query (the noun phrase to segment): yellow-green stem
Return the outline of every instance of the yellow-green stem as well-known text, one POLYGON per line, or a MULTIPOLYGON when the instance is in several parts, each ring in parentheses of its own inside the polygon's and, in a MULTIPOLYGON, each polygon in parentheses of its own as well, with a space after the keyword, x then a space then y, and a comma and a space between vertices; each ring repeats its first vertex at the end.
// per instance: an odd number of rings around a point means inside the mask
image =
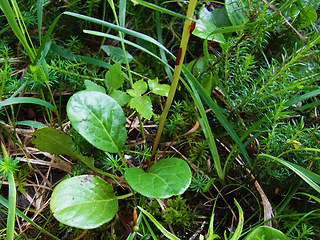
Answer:
POLYGON ((158 131, 156 137, 152 151, 151 158, 149 159, 153 160, 161 137, 166 119, 173 100, 178 83, 180 76, 183 63, 188 43, 189 38, 192 30, 191 23, 192 25, 192 20, 190 20, 193 16, 196 5, 197 4, 197 0, 190 0, 189 3, 187 12, 186 17, 189 18, 185 20, 182 36, 181 42, 174 71, 173 78, 168 97, 166 101, 165 107, 162 114, 160 118, 158 131))

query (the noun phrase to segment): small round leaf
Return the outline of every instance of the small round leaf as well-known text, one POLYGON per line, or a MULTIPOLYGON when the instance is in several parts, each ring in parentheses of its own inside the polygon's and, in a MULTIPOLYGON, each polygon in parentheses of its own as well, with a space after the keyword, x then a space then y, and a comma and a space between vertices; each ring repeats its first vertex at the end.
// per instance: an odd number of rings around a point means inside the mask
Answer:
POLYGON ((111 185, 103 180, 99 177, 88 175, 83 175, 67 179, 58 184, 54 190, 51 199, 50 206, 55 218, 62 223, 74 227, 85 229, 90 229, 95 228, 113 219, 113 218, 118 210, 118 201, 111 185))
POLYGON ((168 158, 160 161, 154 164, 150 169, 148 173, 139 168, 130 168, 126 169, 124 176, 127 181, 132 188, 139 193, 145 196, 152 198, 168 198, 174 195, 179 195, 183 193, 189 186, 191 182, 191 171, 187 163, 181 159, 177 158, 168 158))

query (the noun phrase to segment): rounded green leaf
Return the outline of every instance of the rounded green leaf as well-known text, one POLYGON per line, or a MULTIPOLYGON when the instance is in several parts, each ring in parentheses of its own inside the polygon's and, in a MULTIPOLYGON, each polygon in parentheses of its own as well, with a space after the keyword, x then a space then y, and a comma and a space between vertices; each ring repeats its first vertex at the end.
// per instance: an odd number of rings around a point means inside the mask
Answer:
POLYGON ((58 184, 54 190, 51 199, 50 206, 55 218, 62 223, 70 226, 85 229, 90 229, 95 228, 113 219, 113 218, 118 210, 118 201, 110 184, 98 177, 87 175, 83 175, 67 179, 58 184))
POLYGON ((122 108, 114 99, 100 92, 92 91, 82 91, 73 95, 69 100, 67 106, 67 110, 68 116, 74 128, 89 142, 96 147, 104 151, 115 153, 124 146, 127 136, 125 125, 126 121, 122 108))
POLYGON ((216 26, 216 22, 214 18, 214 12, 210 13, 205 7, 200 8, 199 16, 199 20, 198 20, 195 28, 192 34, 200 38, 212 40, 221 43, 225 43, 226 41, 225 37, 221 33, 213 34, 213 31, 217 30, 219 28, 216 26))
POLYGON ((134 190, 143 195, 152 198, 168 198, 174 195, 179 195, 185 192, 191 182, 191 171, 187 163, 181 159, 175 158, 168 158, 160 161, 154 164, 150 169, 148 173, 139 168, 130 168, 126 169, 124 176, 128 183, 134 190))
POLYGON ((280 231, 274 228, 266 226, 260 226, 249 234, 245 239, 246 240, 258 240, 262 239, 267 240, 289 240, 289 238, 284 234, 280 231))

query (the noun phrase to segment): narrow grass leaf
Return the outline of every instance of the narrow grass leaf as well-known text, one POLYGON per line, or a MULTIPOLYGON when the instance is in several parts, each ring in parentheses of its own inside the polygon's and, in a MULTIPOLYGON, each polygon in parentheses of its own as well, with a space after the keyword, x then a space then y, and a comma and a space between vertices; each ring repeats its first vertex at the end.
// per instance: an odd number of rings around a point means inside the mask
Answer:
POLYGON ((316 89, 316 90, 309 92, 299 96, 295 96, 295 97, 289 100, 284 103, 284 106, 288 107, 298 103, 306 100, 313 97, 320 95, 320 89, 316 89))
POLYGON ((14 123, 17 125, 22 125, 32 127, 37 129, 38 128, 46 127, 46 125, 40 122, 35 121, 31 121, 27 120, 25 121, 18 121, 14 123))
POLYGON ((175 236, 163 227, 152 215, 145 210, 139 206, 137 208, 151 220, 155 225, 168 239, 173 240, 181 240, 175 236))
POLYGON ((235 231, 230 240, 238 240, 240 238, 243 227, 244 222, 244 218, 243 211, 241 207, 238 202, 237 202, 235 198, 234 201, 238 210, 239 214, 239 218, 237 227, 235 231))
POLYGON ((57 45, 54 42, 51 46, 51 50, 55 53, 71 61, 74 61, 86 63, 102 67, 109 69, 111 66, 111 65, 103 61, 89 57, 77 55, 70 52, 62 47, 57 45))
POLYGON ((174 55, 167 49, 161 44, 153 38, 147 35, 128 29, 102 20, 91 17, 90 17, 76 13, 66 11, 64 14, 75 17, 80 19, 98 24, 115 30, 131 35, 135 37, 140 38, 146 41, 150 42, 163 49, 170 55, 174 57, 174 55))
POLYGON ((147 49, 137 44, 125 39, 122 39, 119 37, 109 34, 96 31, 89 30, 85 30, 82 32, 89 34, 102 37, 106 37, 112 39, 123 42, 136 48, 139 49, 152 56, 164 64, 169 68, 172 69, 172 68, 168 63, 164 61, 156 55, 147 49))
POLYGON ((44 0, 37 0, 37 18, 38 32, 39 40, 41 44, 42 35, 41 37, 41 32, 43 16, 43 12, 44 0))
POLYGON ((185 66, 183 66, 182 70, 191 87, 198 91, 201 98, 206 102, 217 118, 238 146, 241 153, 243 154, 245 159, 247 163, 251 168, 252 164, 252 161, 247 152, 244 146, 236 132, 234 130, 232 126, 222 112, 220 108, 217 103, 213 100, 211 98, 207 93, 206 91, 197 80, 190 72, 185 66))
POLYGON ((179 18, 192 20, 195 21, 194 19, 187 18, 186 16, 175 12, 159 6, 142 0, 132 0, 132 1, 135 5, 139 4, 146 7, 157 11, 163 13, 174 16, 179 18))
POLYGON ((2 107, 11 105, 16 104, 33 104, 40 105, 46 107, 51 110, 55 112, 57 112, 57 109, 51 104, 41 99, 34 98, 28 97, 13 97, 15 98, 10 98, 4 101, 1 101, 0 104, 0 108, 2 107))
MULTIPOLYGON (((20 217, 32 225, 39 230, 39 231, 44 233, 53 238, 53 239, 60 240, 60 239, 44 229, 44 228, 35 223, 35 222, 28 217, 22 212, 18 209, 16 207, 15 213, 16 211, 16 215, 20 217)), ((6 207, 7 209, 9 206, 9 201, 6 199, 1 195, 0 196, 0 204, 6 207)))
POLYGON ((30 46, 24 33, 24 30, 20 27, 22 26, 17 23, 17 19, 20 20, 19 16, 13 10, 13 9, 8 1, 9 0, 1 0, 0 2, 0 6, 8 22, 11 29, 14 33, 18 39, 25 49, 27 54, 32 62, 36 61, 35 60, 35 53, 31 47, 30 46))
POLYGON ((273 161, 277 162, 284 166, 285 166, 293 171, 299 176, 308 184, 313 188, 319 193, 320 193, 320 176, 302 167, 297 165, 281 159, 267 154, 262 154, 258 155, 258 158, 264 158, 269 159, 273 161))

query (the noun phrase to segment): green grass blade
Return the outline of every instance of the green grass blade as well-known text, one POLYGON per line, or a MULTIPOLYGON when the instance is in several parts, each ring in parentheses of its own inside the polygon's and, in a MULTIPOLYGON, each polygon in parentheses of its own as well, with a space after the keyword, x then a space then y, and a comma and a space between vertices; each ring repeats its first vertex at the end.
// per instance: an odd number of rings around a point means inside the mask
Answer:
POLYGON ((125 27, 125 23, 126 9, 126 0, 120 0, 119 3, 119 24, 121 27, 125 27))
POLYGON ((243 227, 244 222, 244 218, 243 211, 241 207, 238 202, 237 202, 235 198, 234 201, 238 209, 239 215, 238 225, 235 231, 230 240, 238 240, 240 238, 243 227))
POLYGON ((105 62, 98 59, 95 59, 90 57, 82 56, 74 54, 73 53, 68 51, 62 47, 57 45, 54 43, 52 43, 51 48, 51 49, 54 53, 59 55, 62 57, 67 59, 71 61, 74 61, 86 63, 110 69, 111 65, 105 62))
MULTIPOLYGON (((41 67, 39 66, 45 62, 45 59, 50 49, 52 42, 50 41, 48 42, 46 42, 45 46, 42 52, 41 51, 41 56, 39 60, 36 65, 38 69, 39 67, 41 67)), ((48 75, 47 78, 48 80, 48 75)))
POLYGON ((43 12, 44 0, 37 0, 37 21, 38 33, 40 44, 41 42, 42 37, 41 35, 41 31, 43 19, 43 12))
MULTIPOLYGON (((59 240, 59 238, 58 238, 49 232, 44 229, 33 221, 22 212, 18 209, 15 210, 16 214, 17 215, 32 225, 38 229, 42 232, 48 235, 57 240, 59 240)), ((9 207, 9 203, 7 199, 0 195, 0 204, 6 207, 7 208, 9 207)))
POLYGON ((14 33, 18 39, 25 49, 32 63, 35 59, 35 54, 28 42, 23 31, 23 29, 21 29, 16 19, 19 19, 19 16, 16 15, 10 5, 8 1, 9 0, 1 0, 0 2, 0 6, 8 22, 11 29, 14 33))
POLYGON ((0 108, 2 107, 11 105, 16 104, 22 104, 26 103, 31 104, 35 104, 43 106, 55 112, 57 112, 57 109, 51 104, 41 99, 34 98, 28 97, 17 97, 13 98, 10 98, 4 101, 0 102, 0 108))
POLYGON ((157 11, 163 13, 174 16, 179 18, 192 20, 195 21, 194 19, 188 18, 187 17, 183 15, 167 9, 151 3, 141 0, 132 0, 135 5, 139 4, 146 7, 157 11))
POLYGON ((198 93, 194 88, 193 86, 189 87, 187 83, 181 78, 180 79, 180 80, 184 85, 187 90, 195 103, 198 109, 201 119, 199 119, 199 122, 206 139, 208 142, 209 147, 214 163, 215 169, 217 172, 219 178, 223 181, 225 180, 225 174, 223 170, 222 172, 222 168, 220 159, 218 151, 216 146, 215 141, 212 130, 211 130, 209 122, 203 105, 200 97, 198 93))
MULTIPOLYGON (((159 12, 155 12, 155 17, 157 33, 157 37, 160 44, 163 44, 162 29, 160 18, 160 16, 159 12)), ((169 79, 172 81, 173 75, 171 69, 166 64, 165 66, 165 70, 169 79)), ((163 61, 163 62, 168 63, 167 58, 165 52, 162 48, 159 48, 160 52, 160 56, 163 61)))
POLYGON ((199 93, 200 96, 213 112, 219 121, 221 123, 228 133, 238 146, 240 151, 243 155, 247 163, 251 168, 252 165, 252 161, 247 152, 244 146, 236 132, 234 130, 232 126, 222 112, 220 108, 217 103, 213 100, 211 98, 197 80, 184 65, 182 70, 189 84, 195 88, 199 93))
POLYGON ((300 192, 296 194, 300 194, 308 196, 308 197, 313 199, 319 203, 320 205, 320 198, 313 195, 306 193, 300 192))
POLYGON ((137 208, 152 221, 155 225, 168 239, 173 240, 181 240, 175 236, 163 227, 152 215, 145 210, 139 206, 137 208))
POLYGON ((90 17, 76 13, 66 11, 66 12, 62 13, 64 14, 75 17, 80 19, 98 24, 115 30, 125 33, 152 43, 161 48, 169 54, 170 56, 175 57, 172 53, 161 44, 153 38, 147 35, 128 29, 102 20, 91 17, 90 17))
POLYGON ((121 41, 127 44, 137 48, 152 56, 161 62, 168 67, 172 69, 170 65, 167 63, 163 61, 163 60, 153 53, 145 48, 137 44, 125 39, 123 39, 119 37, 109 34, 96 31, 88 30, 84 30, 84 34, 85 33, 97 36, 104 37, 105 37, 116 40, 121 41))
POLYGON ((299 96, 295 97, 294 98, 289 100, 284 103, 284 106, 288 107, 298 103, 306 100, 313 97, 320 95, 320 89, 316 89, 316 90, 309 92, 299 96))
POLYGON ((9 191, 8 199, 9 199, 8 211, 7 226, 7 239, 13 240, 14 238, 15 217, 16 203, 16 199, 17 195, 16 190, 16 186, 13 173, 12 172, 8 172, 9 191))
POLYGON ((259 156, 258 154, 258 159, 261 158, 269 159, 273 161, 277 162, 293 171, 299 176, 308 184, 313 188, 319 193, 320 193, 320 175, 314 173, 298 165, 292 163, 273 156, 266 154, 260 154, 259 156))
POLYGON ((36 62, 40 59, 42 52, 45 47, 45 45, 48 41, 49 42, 51 34, 55 27, 58 21, 62 15, 61 13, 60 15, 58 15, 50 26, 48 30, 42 40, 42 42, 38 50, 37 49, 36 59, 35 57, 35 62, 36 62))
POLYGON ((38 128, 46 127, 46 125, 40 122, 30 120, 27 120, 23 121, 19 121, 15 122, 15 125, 22 125, 32 127, 37 129, 38 128))

